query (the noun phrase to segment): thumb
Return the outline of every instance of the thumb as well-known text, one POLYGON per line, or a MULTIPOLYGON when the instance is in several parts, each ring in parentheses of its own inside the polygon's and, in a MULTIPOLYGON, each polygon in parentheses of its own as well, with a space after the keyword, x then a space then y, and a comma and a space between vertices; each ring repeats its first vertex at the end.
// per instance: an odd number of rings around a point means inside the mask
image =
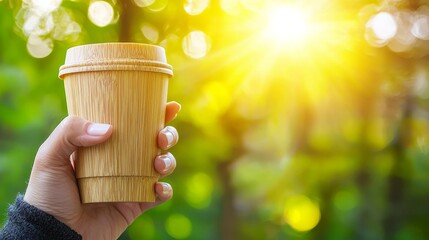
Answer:
POLYGON ((112 132, 112 126, 108 124, 93 123, 75 116, 68 116, 58 125, 48 138, 41 146, 39 149, 35 159, 35 164, 39 164, 47 166, 59 166, 70 165, 70 155, 80 147, 87 147, 101 143, 107 140, 110 136, 112 132))

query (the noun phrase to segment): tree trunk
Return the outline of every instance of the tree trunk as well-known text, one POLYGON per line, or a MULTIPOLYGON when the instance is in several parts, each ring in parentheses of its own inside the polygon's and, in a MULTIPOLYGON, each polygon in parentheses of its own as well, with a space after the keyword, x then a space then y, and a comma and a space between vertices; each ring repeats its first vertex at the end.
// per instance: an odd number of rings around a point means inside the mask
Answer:
POLYGON ((119 28, 120 26, 119 33, 119 41, 122 42, 129 42, 133 41, 132 37, 133 15, 134 17, 135 7, 137 7, 133 4, 132 0, 121 0, 120 3, 122 8, 121 15, 119 21, 119 28))
POLYGON ((235 240, 237 235, 236 231, 237 227, 237 217, 236 210, 234 204, 234 189, 231 182, 230 161, 219 163, 218 168, 218 172, 223 189, 223 199, 222 203, 223 203, 221 220, 220 224, 221 230, 221 239, 226 240, 235 240))
POLYGON ((413 105, 412 97, 408 96, 406 100, 404 115, 403 117, 395 139, 390 148, 395 157, 392 169, 387 181, 387 212, 383 223, 386 239, 393 239, 400 227, 406 213, 404 195, 405 197, 406 181, 404 178, 409 167, 406 158, 404 145, 409 142, 410 134, 410 127, 409 120, 412 115, 413 105))

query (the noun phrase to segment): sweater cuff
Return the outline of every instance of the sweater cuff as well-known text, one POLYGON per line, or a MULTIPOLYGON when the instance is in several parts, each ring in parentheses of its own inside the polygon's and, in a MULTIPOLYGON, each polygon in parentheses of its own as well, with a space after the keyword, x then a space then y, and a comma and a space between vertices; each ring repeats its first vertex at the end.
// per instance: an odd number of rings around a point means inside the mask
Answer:
POLYGON ((51 215, 31 205, 23 200, 23 195, 19 195, 17 198, 15 203, 9 207, 8 215, 9 219, 1 233, 0 232, 1 239, 50 239, 54 240, 58 239, 71 240, 81 240, 82 238, 77 232, 51 215))

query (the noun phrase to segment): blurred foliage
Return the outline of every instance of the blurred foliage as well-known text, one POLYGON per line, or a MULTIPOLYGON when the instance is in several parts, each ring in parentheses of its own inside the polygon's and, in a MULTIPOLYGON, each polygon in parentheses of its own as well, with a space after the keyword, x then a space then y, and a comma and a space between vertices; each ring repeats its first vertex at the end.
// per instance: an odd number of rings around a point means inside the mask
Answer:
POLYGON ((176 172, 165 180, 174 186, 175 196, 171 201, 142 215, 130 226, 120 239, 424 239, 428 236, 429 196, 429 155, 429 91, 427 62, 429 31, 428 1, 419 0, 397 1, 334 1, 192 0, 180 1, 158 0, 116 0, 96 1, 74 0, 0 0, 0 210, 0 222, 5 222, 7 205, 12 202, 18 192, 24 192, 34 156, 38 147, 67 113, 62 82, 57 77, 59 66, 63 64, 66 49, 76 45, 99 42, 128 41, 158 44, 166 48, 168 60, 175 67, 175 77, 170 81, 169 99, 182 103, 183 110, 173 124, 181 134, 180 143, 172 151, 178 162, 176 172), (285 6, 296 11, 279 12, 285 6), (308 22, 304 25, 303 12, 308 22))

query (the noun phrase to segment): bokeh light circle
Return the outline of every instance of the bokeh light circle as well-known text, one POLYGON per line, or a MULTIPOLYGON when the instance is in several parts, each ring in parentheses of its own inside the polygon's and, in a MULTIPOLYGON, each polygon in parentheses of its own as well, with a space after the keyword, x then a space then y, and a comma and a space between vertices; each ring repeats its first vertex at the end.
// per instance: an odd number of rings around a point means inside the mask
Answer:
POLYGON ((173 214, 169 216, 167 220, 166 219, 165 227, 167 231, 170 236, 176 239, 188 239, 192 231, 192 224, 190 220, 185 216, 181 214, 173 214))
POLYGON ((424 40, 429 40, 429 16, 425 15, 420 15, 416 17, 414 21, 411 29, 411 33, 417 38, 424 40))
POLYGON ((112 21, 114 16, 114 12, 113 8, 108 2, 104 1, 96 1, 91 3, 88 9, 88 16, 91 21, 92 22, 96 25, 100 27, 103 27, 109 25, 112 21))
POLYGON ((350 210, 354 208, 358 205, 359 201, 358 196, 358 192, 355 188, 350 190, 345 190, 337 192, 334 196, 333 201, 335 206, 339 209, 345 211, 350 210))
POLYGON ((200 31, 192 31, 185 36, 182 42, 183 51, 187 56, 195 59, 199 59, 205 57, 208 52, 210 48, 210 40, 209 38, 204 32, 200 31))
POLYGON ((284 218, 287 223, 295 230, 301 232, 309 231, 315 227, 319 223, 321 215, 319 207, 314 203, 307 197, 303 195, 299 195, 290 198, 287 200, 284 211, 284 218))
POLYGON ((403 10, 395 13, 395 17, 398 28, 394 38, 391 39, 387 47, 394 52, 406 52, 412 49, 417 40, 417 38, 413 35, 411 31, 414 17, 415 16, 415 12, 407 10, 403 10))
POLYGON ((134 2, 137 6, 142 7, 147 7, 151 5, 156 1, 154 0, 134 0, 134 2))
POLYGON ((31 35, 28 39, 27 44, 27 49, 31 56, 35 57, 36 58, 44 58, 48 56, 52 53, 53 49, 53 43, 52 39, 48 38, 43 39, 39 36, 35 35, 31 35))
POLYGON ((40 18, 39 16, 31 14, 26 20, 23 26, 22 27, 23 32, 28 36, 39 24, 40 18))
POLYGON ((202 13, 208 6, 210 1, 208 0, 186 0, 184 4, 184 8, 186 12, 190 15, 198 15, 202 13))
POLYGON ((152 4, 147 7, 147 9, 153 12, 158 12, 162 11, 166 8, 168 4, 168 0, 157 0, 152 3, 152 4))
POLYGON ((387 41, 393 38, 396 34, 398 30, 398 26, 396 21, 394 17, 390 13, 386 12, 380 12, 374 16, 367 22, 366 27, 372 31, 376 38, 385 41, 387 41))
POLYGON ((188 179, 186 186, 187 186, 187 189, 185 197, 188 204, 197 209, 202 209, 208 207, 211 201, 211 196, 213 189, 213 182, 209 175, 202 173, 196 173, 188 179))
POLYGON ((147 39, 153 43, 154 43, 158 42, 159 38, 159 32, 157 28, 151 24, 146 22, 142 24, 140 29, 146 39, 147 39))
POLYGON ((62 2, 62 0, 31 0, 30 5, 33 11, 39 15, 39 16, 43 16, 48 14, 54 11, 59 8, 62 2))

